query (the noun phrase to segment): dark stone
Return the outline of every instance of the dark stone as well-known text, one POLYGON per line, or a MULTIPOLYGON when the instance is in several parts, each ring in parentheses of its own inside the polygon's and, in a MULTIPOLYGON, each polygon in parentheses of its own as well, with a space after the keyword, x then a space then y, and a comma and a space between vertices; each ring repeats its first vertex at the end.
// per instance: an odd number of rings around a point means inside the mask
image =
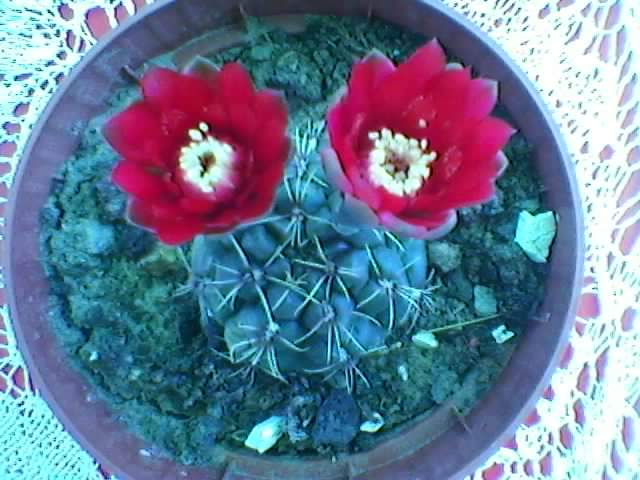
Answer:
POLYGON ((147 231, 134 225, 127 224, 123 228, 120 234, 119 242, 122 252, 129 258, 135 260, 140 258, 151 251, 156 242, 154 236, 147 231))
POLYGON ((473 285, 460 269, 457 269, 446 275, 448 285, 453 296, 467 303, 471 301, 473 297, 473 285))
POLYGON ((360 421, 360 410, 357 404, 351 395, 343 389, 333 391, 320 407, 313 430, 312 435, 313 440, 316 445, 329 445, 337 447, 346 447, 355 437, 359 431, 360 421))

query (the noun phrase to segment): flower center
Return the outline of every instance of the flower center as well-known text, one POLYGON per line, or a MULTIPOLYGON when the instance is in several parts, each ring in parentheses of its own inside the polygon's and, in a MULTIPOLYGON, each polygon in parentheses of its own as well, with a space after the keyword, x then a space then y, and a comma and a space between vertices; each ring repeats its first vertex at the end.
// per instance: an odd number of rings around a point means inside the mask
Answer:
POLYGON ((221 185, 231 185, 230 174, 234 156, 232 146, 217 139, 209 134, 209 127, 205 122, 200 122, 197 129, 190 129, 188 132, 191 142, 180 150, 179 164, 184 174, 185 179, 205 193, 212 193, 221 185))
POLYGON ((400 133, 395 133, 384 127, 381 131, 369 132, 369 139, 373 141, 374 146, 369 155, 369 173, 371 182, 377 186, 381 186, 391 193, 398 196, 414 195, 423 185, 432 172, 429 166, 437 157, 436 153, 428 150, 428 141, 424 139, 420 140, 409 138, 400 133))

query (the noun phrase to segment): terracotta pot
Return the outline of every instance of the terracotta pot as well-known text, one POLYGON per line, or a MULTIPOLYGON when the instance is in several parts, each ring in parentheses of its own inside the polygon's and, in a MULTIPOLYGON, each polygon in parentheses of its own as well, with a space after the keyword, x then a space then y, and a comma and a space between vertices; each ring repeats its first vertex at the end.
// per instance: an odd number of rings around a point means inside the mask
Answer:
POLYGON ((325 479, 450 479, 468 474, 504 443, 531 410, 556 367, 574 319, 577 297, 582 283, 583 235, 581 211, 573 168, 551 117, 525 76, 498 47, 470 23, 435 0, 272 0, 160 0, 107 36, 87 54, 54 96, 35 128, 25 152, 12 191, 5 255, 11 312, 22 352, 25 356, 36 385, 68 430, 85 448, 120 479, 144 480, 272 478, 325 479), (39 212, 47 197, 52 176, 76 148, 82 127, 103 108, 103 102, 122 80, 120 70, 125 64, 135 67, 165 51, 173 49, 215 27, 240 20, 239 3, 250 15, 304 14, 375 15, 431 37, 435 35, 450 52, 473 66, 478 73, 501 81, 501 101, 535 149, 535 163, 546 187, 545 204, 559 214, 561 221, 550 264, 550 274, 542 307, 531 321, 513 357, 491 391, 465 420, 465 426, 452 420, 447 409, 407 426, 402 432, 371 451, 340 458, 335 462, 272 459, 255 455, 221 452, 221 468, 206 470, 190 468, 139 453, 146 445, 127 431, 101 402, 90 401, 88 383, 72 368, 53 335, 47 317, 48 287, 40 261, 38 244, 39 212))

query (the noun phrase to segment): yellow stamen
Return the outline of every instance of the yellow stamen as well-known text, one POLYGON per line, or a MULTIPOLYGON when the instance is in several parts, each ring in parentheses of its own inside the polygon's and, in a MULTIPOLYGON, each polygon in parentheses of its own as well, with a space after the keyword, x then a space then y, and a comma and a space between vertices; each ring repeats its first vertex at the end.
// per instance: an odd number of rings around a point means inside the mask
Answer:
POLYGON ((208 134, 209 127, 205 122, 200 122, 197 129, 192 129, 188 131, 189 138, 193 141, 180 149, 179 165, 184 174, 184 178, 205 193, 213 193, 220 185, 231 185, 229 178, 234 157, 234 152, 231 145, 221 141, 208 134))
POLYGON ((378 132, 369 132, 368 137, 373 143, 373 148, 369 155, 369 176, 374 185, 383 187, 391 193, 400 196, 413 195, 419 191, 431 173, 430 165, 437 157, 436 153, 428 150, 428 141, 424 139, 407 138, 404 134, 391 132, 388 128, 384 128, 378 132))
POLYGON ((188 131, 189 137, 195 142, 200 142, 204 140, 204 136, 202 132, 200 130, 192 129, 188 131))

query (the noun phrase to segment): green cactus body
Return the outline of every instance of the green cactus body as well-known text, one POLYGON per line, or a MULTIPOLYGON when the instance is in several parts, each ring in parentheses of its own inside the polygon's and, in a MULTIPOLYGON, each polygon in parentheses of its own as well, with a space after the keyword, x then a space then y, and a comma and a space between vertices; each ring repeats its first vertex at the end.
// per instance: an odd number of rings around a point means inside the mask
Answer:
MULTIPOLYGON (((429 287, 425 242, 416 240, 401 239, 381 231, 356 228, 335 223, 334 206, 337 193, 325 180, 313 147, 319 143, 305 136, 297 142, 298 152, 288 168, 286 178, 278 192, 272 214, 225 236, 200 236, 192 246, 191 269, 201 309, 205 329, 211 337, 224 339, 222 353, 244 373, 254 375, 257 368, 284 382, 288 373, 319 375, 351 390, 359 379, 367 385, 366 374, 357 365, 362 356, 386 350, 393 337, 408 333, 428 302, 429 287)), ((315 128, 308 130, 319 136, 321 130, 315 128)))

